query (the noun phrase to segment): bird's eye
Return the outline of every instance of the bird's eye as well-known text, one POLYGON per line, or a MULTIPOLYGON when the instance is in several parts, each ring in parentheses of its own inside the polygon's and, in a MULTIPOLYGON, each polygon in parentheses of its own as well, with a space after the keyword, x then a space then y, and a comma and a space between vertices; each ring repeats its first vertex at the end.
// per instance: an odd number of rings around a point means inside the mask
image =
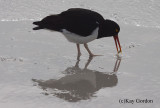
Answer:
POLYGON ((118 29, 116 29, 116 32, 118 32, 118 29))

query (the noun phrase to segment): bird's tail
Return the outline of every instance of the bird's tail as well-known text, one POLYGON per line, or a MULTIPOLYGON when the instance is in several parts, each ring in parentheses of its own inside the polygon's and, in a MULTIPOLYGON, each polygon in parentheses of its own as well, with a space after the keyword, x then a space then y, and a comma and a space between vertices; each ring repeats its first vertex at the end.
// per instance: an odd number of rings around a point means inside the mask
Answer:
POLYGON ((43 29, 43 26, 41 26, 41 21, 36 21, 32 23, 35 25, 37 25, 37 27, 34 27, 33 30, 36 30, 43 29))
POLYGON ((46 17, 40 21, 36 21, 32 23, 35 25, 37 25, 37 27, 33 28, 33 30, 37 30, 46 28, 47 29, 58 31, 62 29, 63 27, 63 22, 62 18, 58 15, 51 15, 46 17))
POLYGON ((42 21, 36 21, 32 23, 35 25, 40 25, 40 22, 42 21))

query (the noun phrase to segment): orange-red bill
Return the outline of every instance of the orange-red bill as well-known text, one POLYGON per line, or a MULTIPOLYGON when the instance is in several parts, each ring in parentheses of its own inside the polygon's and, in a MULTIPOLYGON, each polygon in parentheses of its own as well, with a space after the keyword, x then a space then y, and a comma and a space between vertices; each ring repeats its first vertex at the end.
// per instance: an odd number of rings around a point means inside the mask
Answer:
POLYGON ((112 37, 114 37, 114 38, 117 51, 117 53, 118 53, 122 52, 121 47, 119 40, 118 35, 112 37), (117 44, 118 44, 118 45, 117 46, 117 44), (119 48, 118 49, 118 47, 119 47, 119 48))

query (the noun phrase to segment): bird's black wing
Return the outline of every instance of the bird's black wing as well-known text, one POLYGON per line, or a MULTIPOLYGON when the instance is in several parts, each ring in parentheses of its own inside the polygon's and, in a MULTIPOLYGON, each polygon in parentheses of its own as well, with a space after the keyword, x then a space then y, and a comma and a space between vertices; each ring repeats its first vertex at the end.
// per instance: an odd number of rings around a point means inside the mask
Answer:
POLYGON ((68 10, 63 12, 60 14, 59 14, 63 20, 63 28, 69 31, 74 33, 85 37, 86 36, 90 35, 97 26, 98 28, 99 23, 103 22, 104 20, 104 19, 101 15, 96 12, 90 10, 78 8, 72 8, 68 10))

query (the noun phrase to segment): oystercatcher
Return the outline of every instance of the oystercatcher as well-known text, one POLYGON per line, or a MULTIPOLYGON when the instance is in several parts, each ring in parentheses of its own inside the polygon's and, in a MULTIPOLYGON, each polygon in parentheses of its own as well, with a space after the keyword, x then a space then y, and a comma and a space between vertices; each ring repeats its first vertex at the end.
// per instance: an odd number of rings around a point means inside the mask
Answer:
POLYGON ((118 36, 120 29, 119 25, 115 22, 111 20, 107 19, 106 20, 98 13, 94 11, 86 9, 78 8, 71 8, 67 10, 62 12, 59 14, 51 15, 46 17, 40 21, 33 22, 34 25, 36 25, 38 26, 32 29, 34 30, 45 29, 57 31, 62 33, 67 39, 67 40, 71 42, 76 43, 78 52, 78 56, 82 55, 81 54, 80 49, 80 44, 84 44, 84 46, 88 52, 90 56, 95 56, 90 50, 88 47, 87 43, 96 39, 100 39, 100 38, 113 36, 117 50, 118 53, 122 52, 118 36), (118 47, 119 45, 119 49, 118 47))

